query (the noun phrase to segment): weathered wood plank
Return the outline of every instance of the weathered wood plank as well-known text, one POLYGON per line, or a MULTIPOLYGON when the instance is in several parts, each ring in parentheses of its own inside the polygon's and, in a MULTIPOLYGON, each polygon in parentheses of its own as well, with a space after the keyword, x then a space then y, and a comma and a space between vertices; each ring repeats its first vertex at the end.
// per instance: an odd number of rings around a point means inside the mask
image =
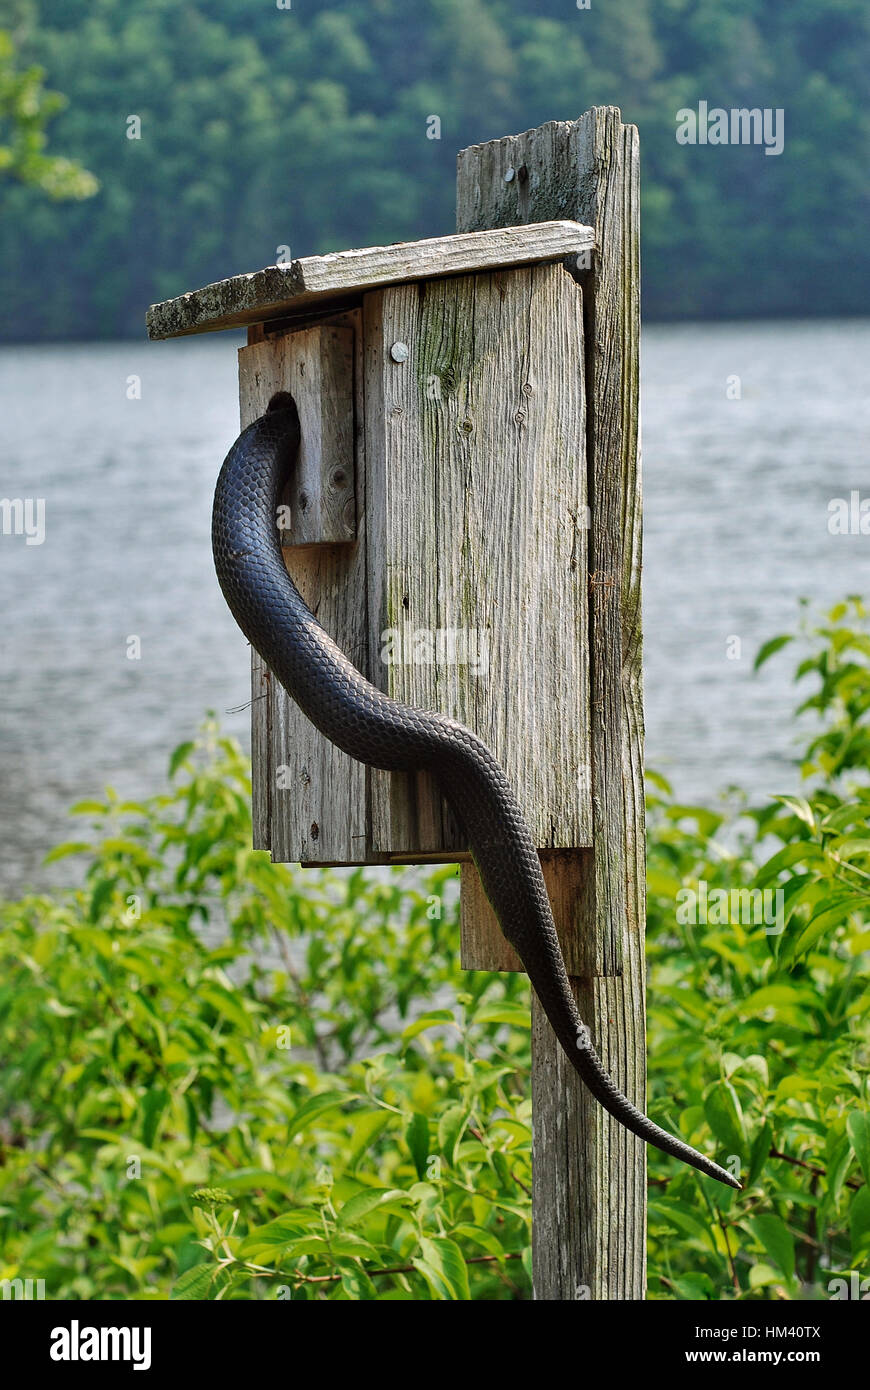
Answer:
MULTIPOLYGON (((327 863, 362 863, 369 857, 366 827, 366 769, 322 738, 274 679, 268 679, 269 701, 254 701, 251 738, 257 757, 254 767, 254 801, 260 838, 276 862, 327 863), (268 817, 268 834, 262 823, 268 817)), ((365 667, 367 656, 365 582, 364 439, 359 431, 355 444, 358 516, 357 543, 284 549, 285 563, 308 605, 351 658, 365 667)), ((291 389, 303 416, 307 416, 306 395, 312 387, 293 373, 293 364, 299 360, 290 335, 259 340, 239 352, 243 425, 262 414, 275 391, 291 389)), ((359 311, 339 317, 338 326, 355 337, 355 390, 361 391, 360 318, 359 311)), ((253 657, 255 689, 263 680, 258 657, 253 657)), ((361 418, 361 402, 358 398, 356 414, 361 418)))
POLYGON ((297 404, 300 420, 301 442, 297 461, 286 495, 289 517, 282 543, 293 548, 312 544, 346 543, 356 538, 353 370, 354 336, 351 328, 333 324, 320 324, 276 339, 272 346, 280 376, 297 404))
MULTIPOLYGON (((645 1272, 637 1266, 637 1243, 645 1245, 646 1169, 635 1157, 644 1146, 613 1121, 590 1097, 559 1046, 552 1046, 552 1031, 541 1005, 532 998, 533 1247, 534 1298, 547 1301, 594 1300, 638 1300, 644 1298, 645 1272)), ((621 1038, 632 1037, 639 1002, 619 977, 600 977, 570 980, 581 1017, 586 1021, 609 1019, 609 1027, 597 1043, 603 1064, 623 1092, 633 1094, 634 1063, 621 1038)))
MULTIPOLYGON (((623 125, 617 108, 594 108, 574 123, 556 123, 461 152, 458 165, 458 228, 463 231, 572 216, 594 227, 596 248, 585 284, 591 529, 589 538, 592 600, 590 614, 593 828, 592 873, 585 898, 586 970, 577 985, 582 1009, 601 1057, 628 1096, 643 1106, 645 1087, 644 1010, 644 840, 640 596, 640 503, 638 417, 639 283, 639 170, 637 130, 623 125)), ((533 1010, 534 1184, 534 1263, 536 1298, 643 1298, 645 1287, 645 1150, 579 1089, 535 1000, 533 1010)), ((485 923, 474 934, 474 949, 480 957, 485 923)), ((491 937, 492 959, 498 959, 499 943, 491 937)))
POLYGON ((594 240, 590 229, 574 222, 562 220, 539 224, 534 228, 506 228, 340 252, 300 259, 226 279, 150 307, 146 319, 148 337, 155 340, 261 322, 336 296, 355 294, 379 286, 565 258, 591 250, 594 240))
MULTIPOLYGON (((592 849, 541 851, 540 857, 568 974, 576 976, 583 975, 587 963, 585 958, 587 934, 582 930, 590 909, 586 899, 589 890, 592 849)), ((519 958, 502 933, 472 862, 463 862, 460 872, 461 894, 462 965, 466 969, 480 969, 517 972, 523 969, 519 958)))
MULTIPOLYGON (((585 415, 581 290, 560 264, 388 288, 365 297, 369 558, 369 619, 376 682, 397 700, 453 716, 479 734, 504 766, 540 847, 553 849, 590 843, 587 665, 585 415)), ((466 849, 428 776, 372 775, 373 847, 394 856, 466 849)))
POLYGON ((271 765, 271 747, 272 729, 271 714, 272 700, 270 671, 256 650, 252 647, 251 682, 252 716, 251 720, 252 806, 252 845, 255 850, 271 850, 271 822, 273 773, 271 765))
MULTIPOLYGON (((257 651, 251 647, 251 753, 252 775, 252 847, 257 850, 271 850, 271 822, 273 774, 271 762, 272 697, 270 672, 257 651)), ((240 355, 239 389, 240 401, 240 426, 242 430, 262 413, 260 405, 261 393, 242 372, 240 355)), ((262 341, 262 334, 258 326, 248 330, 248 346, 262 341)))

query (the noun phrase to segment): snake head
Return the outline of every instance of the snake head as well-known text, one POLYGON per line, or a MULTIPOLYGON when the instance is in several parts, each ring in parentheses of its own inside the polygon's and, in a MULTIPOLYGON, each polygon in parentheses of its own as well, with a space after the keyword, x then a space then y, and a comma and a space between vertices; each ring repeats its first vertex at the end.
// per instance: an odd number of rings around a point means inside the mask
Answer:
POLYGON ((269 401, 263 420, 276 417, 275 424, 282 432, 286 432, 286 444, 290 451, 289 458, 292 463, 301 444, 301 424, 296 403, 291 393, 282 390, 275 393, 269 401))
POLYGON ((270 398, 267 408, 267 413, 286 410, 292 412, 298 426, 299 418, 296 403, 292 395, 286 391, 278 391, 270 398))

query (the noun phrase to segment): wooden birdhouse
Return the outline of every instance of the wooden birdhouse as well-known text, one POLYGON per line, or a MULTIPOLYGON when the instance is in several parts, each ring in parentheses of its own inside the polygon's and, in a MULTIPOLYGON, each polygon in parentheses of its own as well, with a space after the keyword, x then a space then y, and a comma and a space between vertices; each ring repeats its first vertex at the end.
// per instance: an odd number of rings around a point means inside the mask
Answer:
MULTIPOLYGON (((317 619, 370 682, 404 703, 452 716, 479 734, 505 768, 538 845, 569 973, 616 1081, 643 1104, 642 823, 637 445, 637 134, 609 109, 464 151, 459 157, 459 231, 451 236, 301 259, 235 277, 151 307, 147 331, 155 339, 245 326, 249 340, 238 354, 242 426, 260 416, 278 391, 291 392, 301 416, 301 453, 280 514, 287 568, 317 619)), ((470 969, 519 969, 486 901, 461 835, 430 776, 370 770, 329 744, 253 655, 252 737, 254 842, 278 861, 314 866, 455 861, 461 865, 462 963, 470 969)), ((538 1297, 642 1297, 642 1151, 580 1092, 539 1011, 535 1013, 535 1289, 538 1297), (621 1228, 620 1270, 613 1266, 609 1242, 621 1228)))

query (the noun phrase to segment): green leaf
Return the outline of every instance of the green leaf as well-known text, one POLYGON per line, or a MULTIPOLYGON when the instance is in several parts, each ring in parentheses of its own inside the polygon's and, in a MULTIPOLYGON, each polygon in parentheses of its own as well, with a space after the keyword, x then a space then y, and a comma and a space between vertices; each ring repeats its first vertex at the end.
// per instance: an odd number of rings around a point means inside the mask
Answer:
POLYGON ((716 1247, 708 1225, 701 1220, 696 1210, 686 1203, 674 1198, 651 1198, 649 1204, 651 1226, 657 1222, 664 1222, 671 1230, 676 1229, 681 1234, 697 1241, 709 1250, 715 1251, 716 1247))
POLYGON ((718 1297, 712 1281, 707 1273, 699 1272, 684 1275, 672 1281, 677 1298, 693 1301, 708 1301, 718 1297))
POLYGON ((503 1001, 497 1004, 486 1005, 475 1012, 473 1022, 481 1024, 491 1023, 504 1024, 528 1030, 531 1028, 531 1015, 529 1009, 524 1005, 503 1001))
POLYGON ((744 1056, 731 1052, 725 1052, 722 1059, 724 1071, 728 1080, 738 1072, 748 1073, 757 1077, 763 1088, 767 1088, 769 1084, 769 1070, 766 1058, 758 1053, 752 1053, 744 1056))
POLYGON ((870 1183, 870 1115, 865 1111, 854 1111, 848 1115, 847 1124, 847 1130, 851 1144, 864 1176, 865 1182, 870 1183))
POLYGON ((756 878, 756 886, 763 888, 777 879, 782 870, 793 867, 796 863, 807 863, 824 860, 824 853, 820 845, 812 840, 800 840, 788 844, 769 859, 758 871, 756 878))
POLYGON ((704 1101, 704 1113, 710 1127, 729 1155, 736 1155, 740 1157, 742 1167, 749 1156, 745 1123, 740 1103, 733 1085, 724 1080, 714 1087, 704 1101))
POLYGON ((198 1127, 198 1117, 195 1100, 189 1091, 186 1091, 183 1098, 184 1100, 186 1127, 188 1137, 191 1144, 195 1143, 198 1127))
POLYGON ((830 1203, 833 1207, 838 1203, 851 1163, 853 1149, 847 1134, 843 1134, 829 1149, 826 1162, 827 1174, 827 1185, 830 1203))
POLYGON ((865 825, 870 819, 870 802, 850 802, 838 806, 824 816, 821 822, 822 829, 841 832, 857 824, 865 825))
POLYGON ((170 757, 168 769, 168 775, 171 780, 181 765, 195 749, 195 743, 191 741, 187 741, 180 744, 174 749, 170 757))
POLYGON ((337 1258, 351 1258, 355 1259, 364 1258, 378 1260, 378 1251, 368 1240, 351 1231, 333 1232, 329 1237, 328 1242, 331 1255, 337 1258))
POLYGON ((288 1142, 296 1134, 330 1111, 339 1108, 354 1097, 345 1092, 334 1091, 320 1093, 312 1097, 299 1108, 295 1113, 287 1128, 285 1137, 288 1142))
POLYGON ((59 844, 50 850, 44 857, 42 863, 47 866, 69 856, 85 853, 92 849, 92 845, 88 842, 75 842, 71 841, 59 844))
POLYGON ((420 1243, 422 1258, 413 1258, 412 1263, 425 1277, 437 1299, 455 1301, 470 1300, 470 1292, 467 1269, 460 1248, 449 1238, 432 1238, 422 1237, 420 1243))
POLYGON ((77 1011, 75 1008, 64 1004, 59 1000, 53 997, 45 999, 44 1007, 46 1011, 57 1017, 64 1018, 76 1016, 77 1011))
POLYGON ((372 1213, 385 1211, 405 1214, 408 1207, 413 1206, 413 1200, 408 1193, 398 1189, 380 1188, 371 1188, 357 1194, 344 1203, 338 1215, 339 1223, 344 1227, 354 1227, 372 1213))
POLYGON ((477 1245, 490 1254, 500 1257, 505 1256, 507 1252, 500 1238, 495 1232, 482 1227, 466 1223, 461 1223, 452 1229, 452 1237, 470 1241, 477 1245))
POLYGON ((778 794, 774 799, 792 811, 797 818, 808 826, 812 832, 816 832, 816 820, 814 811, 807 799, 790 795, 778 794))
POLYGON ((376 1286, 363 1268, 357 1264, 341 1269, 341 1286, 350 1299, 357 1301, 374 1301, 378 1299, 378 1292, 376 1286))
POLYGON ((418 1177, 421 1181, 425 1178, 429 1152, 429 1128, 428 1121, 425 1115, 415 1111, 405 1133, 406 1142, 412 1157, 418 1177))
POLYGON ((253 1258, 260 1252, 271 1252, 289 1247, 299 1236, 309 1228, 320 1224, 320 1219, 315 1211, 303 1209, 295 1212, 288 1212, 263 1226, 250 1231, 241 1243, 238 1252, 241 1259, 253 1258))
POLYGON ((470 1117, 467 1108, 462 1105, 456 1105, 448 1108, 439 1118, 438 1129, 439 1147, 448 1164, 452 1166, 455 1162, 457 1148, 470 1117))
POLYGON ((208 1300, 215 1270, 211 1264, 201 1263, 187 1270, 177 1279, 170 1292, 170 1300, 204 1301, 208 1300))
POLYGON ((795 1263, 794 1238, 780 1218, 772 1214, 764 1214, 751 1219, 747 1224, 755 1237, 773 1262, 786 1276, 790 1282, 794 1277, 795 1263))
POLYGON ((407 1042, 430 1028, 452 1023, 456 1021, 452 1012, 444 1009, 422 1013, 418 1018, 404 1029, 401 1035, 403 1041, 407 1042))
POLYGON ((348 1168, 353 1169, 364 1154, 377 1139, 384 1129, 392 1123, 394 1118, 389 1111, 377 1109, 360 1112, 355 1120, 348 1150, 348 1168))
POLYGON ((761 646, 756 656, 753 669, 757 672, 767 660, 794 640, 792 634, 781 634, 770 639, 761 646))
POLYGON ((849 1218, 852 1258, 857 1266, 863 1266, 864 1261, 870 1254, 870 1188, 863 1186, 851 1199, 849 1209, 849 1218))
POLYGON ((749 1269, 749 1288, 753 1289, 767 1287, 779 1283, 782 1277, 780 1272, 769 1265, 762 1262, 757 1262, 749 1269))
MULTIPOLYGON (((848 837, 830 847, 831 851, 839 860, 846 861, 870 854, 870 839, 853 837, 848 837)), ((868 907, 870 907, 870 892, 867 896, 868 907)))
POLYGON ((749 1188, 761 1174, 769 1157, 773 1139, 773 1128, 770 1121, 765 1121, 755 1138, 752 1145, 748 1170, 744 1185, 749 1188))
POLYGON ((769 1022, 778 1021, 800 1026, 801 1016, 797 1006, 804 1002, 804 994, 794 985, 776 983, 764 986, 754 991, 744 999, 737 1001, 725 1011, 727 1016, 735 1016, 746 1019, 759 1018, 769 1022))
POLYGON ((230 1023, 243 1032, 247 1032, 252 1027, 252 1014, 248 1012, 235 994, 215 983, 209 981, 199 989, 199 997, 230 1023))
POLYGON ((513 1190, 515 1185, 511 1176, 510 1167, 506 1156, 501 1150, 497 1149, 491 1153, 491 1161, 502 1188, 509 1191, 513 1190))
POLYGON ((284 1258, 295 1259, 310 1255, 326 1257, 329 1253, 328 1243, 324 1235, 312 1233, 289 1240, 283 1248, 284 1258))
POLYGON ((168 1092, 164 1088, 152 1087, 146 1094, 141 1103, 141 1108, 143 1119, 143 1137, 145 1146, 152 1149, 157 1132, 159 1123, 169 1100, 168 1092))
POLYGON ((89 910, 89 921, 96 923, 104 910, 113 900, 116 889, 117 879, 111 876, 111 878, 98 880, 92 894, 89 910))
POLYGON ((778 1107, 782 1101, 792 1099, 808 1100, 817 1089, 819 1084, 817 1079, 805 1075, 799 1072, 794 1072, 783 1077, 778 1084, 774 1097, 774 1103, 778 1107))
POLYGON ((826 933, 844 925, 851 912, 867 912, 868 902, 866 895, 854 894, 846 894, 832 902, 829 898, 826 905, 813 915, 800 933, 795 939, 790 951, 783 947, 782 963, 794 965, 811 950, 826 933))

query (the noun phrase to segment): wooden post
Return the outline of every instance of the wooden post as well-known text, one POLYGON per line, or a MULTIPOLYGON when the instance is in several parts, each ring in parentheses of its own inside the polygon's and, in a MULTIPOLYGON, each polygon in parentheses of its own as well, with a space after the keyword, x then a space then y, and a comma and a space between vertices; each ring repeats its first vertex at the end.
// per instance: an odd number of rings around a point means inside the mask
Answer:
MULTIPOLYGON (((644 890, 638 437, 639 259, 637 134, 613 107, 467 150, 458 159, 458 235, 313 257, 238 276, 152 307, 148 321, 152 339, 248 325, 248 346, 240 352, 242 424, 262 414, 275 391, 290 390, 299 401, 306 445, 283 540, 285 560, 308 605, 359 669, 391 696, 462 720, 490 745, 513 782, 539 849, 569 976, 600 1057, 619 1087, 641 1108, 644 1102, 644 890), (384 637, 407 625, 416 633, 493 635, 484 678, 466 662, 388 659, 384 637)), ((454 822, 428 776, 374 772, 342 754, 315 731, 255 655, 253 662, 254 841, 277 861, 346 864, 458 859, 462 866, 462 959, 467 969, 516 970, 454 822)), ((608 1117, 578 1082, 535 1000, 532 1033, 534 1287, 539 1300, 638 1299, 644 1297, 645 1153, 643 1145, 608 1117)))
MULTIPOLYGON (((553 122, 531 131, 464 150, 458 160, 457 231, 464 232, 570 217, 593 227, 597 249, 583 281, 586 331, 590 524, 590 672, 593 835, 591 852, 576 850, 562 863, 559 895, 551 893, 561 937, 579 937, 571 956, 583 961, 572 986, 602 1060, 619 1087, 641 1108, 645 1096, 644 951, 645 886, 640 581, 639 376, 639 158, 637 130, 622 123, 618 108, 594 108, 572 123, 553 122)), ((645 1148, 611 1119, 581 1087, 567 1063, 536 1000, 533 1004, 533 1266, 536 1299, 643 1299, 645 1292, 645 1148)), ((473 884, 463 886, 463 961, 476 967, 504 968, 504 949, 484 908, 476 911, 473 884)))

